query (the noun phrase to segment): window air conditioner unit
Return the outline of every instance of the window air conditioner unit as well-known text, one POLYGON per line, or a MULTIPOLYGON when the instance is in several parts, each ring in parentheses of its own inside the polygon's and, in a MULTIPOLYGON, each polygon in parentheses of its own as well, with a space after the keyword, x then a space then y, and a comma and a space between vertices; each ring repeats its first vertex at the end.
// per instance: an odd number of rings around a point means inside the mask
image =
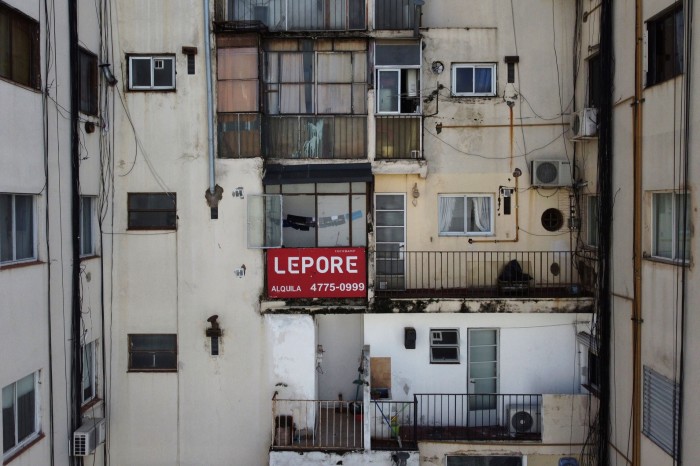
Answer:
POLYGON ((80 427, 73 433, 73 456, 86 456, 92 454, 95 450, 97 446, 105 442, 106 427, 104 418, 96 418, 92 419, 86 419, 80 427))
POLYGON ((567 187, 572 185, 571 163, 567 161, 544 160, 533 161, 531 173, 532 177, 531 184, 535 187, 567 187))
POLYGON ((538 406, 522 407, 524 406, 514 407, 510 406, 508 410, 508 422, 509 431, 511 436, 517 436, 522 434, 535 433, 541 433, 541 422, 539 408, 538 406))
POLYGON ((597 125, 598 121, 596 108, 585 108, 574 114, 571 123, 571 127, 574 139, 597 136, 597 125))

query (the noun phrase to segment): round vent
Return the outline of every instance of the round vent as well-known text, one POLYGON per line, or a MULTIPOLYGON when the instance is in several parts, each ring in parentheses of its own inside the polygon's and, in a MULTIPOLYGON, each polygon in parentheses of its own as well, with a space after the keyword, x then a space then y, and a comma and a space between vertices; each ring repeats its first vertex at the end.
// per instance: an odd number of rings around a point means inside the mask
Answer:
POLYGON ((525 411, 518 411, 512 416, 511 421, 512 428, 519 433, 524 433, 529 432, 532 428, 534 424, 534 420, 532 416, 529 412, 525 411))
POLYGON ((564 220, 563 215, 561 211, 555 208, 549 208, 544 211, 542 215, 541 220, 542 225, 547 231, 554 232, 559 230, 563 225, 564 220))
POLYGON ((540 183, 547 184, 552 184, 557 180, 558 176, 558 166, 551 162, 542 162, 537 165, 536 172, 536 178, 540 183))

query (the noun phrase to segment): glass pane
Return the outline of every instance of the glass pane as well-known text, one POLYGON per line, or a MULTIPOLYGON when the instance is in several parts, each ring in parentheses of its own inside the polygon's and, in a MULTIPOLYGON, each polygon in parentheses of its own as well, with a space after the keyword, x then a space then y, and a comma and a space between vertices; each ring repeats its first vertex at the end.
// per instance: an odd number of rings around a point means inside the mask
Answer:
POLYGON ((469 332, 470 342, 470 346, 487 345, 497 345, 497 330, 472 330, 469 332))
POLYGON ((403 211, 380 211, 376 213, 377 218, 376 219, 377 226, 404 226, 404 215, 403 211))
POLYGON ((16 394, 17 398, 17 441, 20 442, 35 432, 36 415, 35 400, 35 386, 34 373, 17 382, 17 390, 16 394))
POLYGON ((14 242, 13 227, 13 201, 12 203, 13 197, 7 194, 0 194, 0 261, 10 261, 14 259, 13 246, 14 242))
POLYGON ((351 184, 351 188, 353 193, 366 193, 367 191, 367 184, 363 182, 352 182, 351 184))
POLYGON ((351 218, 352 240, 352 245, 363 247, 367 245, 367 226, 366 211, 367 199, 365 194, 356 195, 351 196, 351 218))
POLYGON ((440 334, 439 335, 435 335, 434 340, 434 344, 448 345, 454 345, 458 344, 458 332, 451 330, 444 330, 440 331, 433 331, 440 334))
POLYGON ((258 110, 258 81, 252 80, 230 80, 228 81, 218 81, 217 86, 217 110, 220 112, 253 112, 258 110))
POLYGON ((154 87, 174 87, 174 69, 173 71, 174 62, 174 58, 154 58, 154 87))
POLYGON ((350 246, 350 215, 349 200, 347 196, 318 196, 318 247, 343 246, 350 246))
POLYGON ((460 67, 455 70, 455 78, 454 89, 455 93, 474 93, 474 84, 473 67, 460 67))
POLYGON ((465 211, 465 201, 464 197, 445 196, 439 198, 439 206, 440 232, 451 233, 463 233, 465 230, 465 211))
POLYGON ((32 196, 15 196, 15 215, 16 255, 15 260, 30 259, 34 257, 33 204, 33 200, 32 196))
POLYGON ((82 371, 82 395, 83 401, 87 401, 93 397, 93 386, 92 382, 93 378, 93 343, 89 343, 83 346, 82 371))
POLYGON ((476 93, 493 93, 492 84, 492 70, 489 66, 488 68, 482 67, 476 67, 475 70, 475 80, 474 84, 476 93))
POLYGON ((378 227, 376 230, 376 242, 404 242, 404 227, 378 227))
POLYGON ((351 53, 334 52, 336 53, 318 53, 318 64, 317 81, 320 83, 351 83, 353 80, 353 70, 352 57, 351 53))
POLYGON ((496 393, 496 379, 489 378, 487 379, 479 379, 475 380, 474 385, 474 393, 496 393))
POLYGON ((690 204, 690 200, 689 196, 680 193, 677 197, 677 211, 679 238, 678 245, 679 243, 679 249, 676 255, 678 259, 686 259, 690 257, 691 238, 692 232, 690 226, 691 211, 690 204), (686 201, 685 206, 685 215, 683 216, 684 201, 686 201))
POLYGON ((379 112, 398 112, 399 108, 398 106, 399 84, 399 70, 379 70, 378 75, 378 91, 377 95, 379 112))
POLYGON ((31 70, 32 48, 32 28, 23 21, 16 20, 12 22, 12 35, 11 39, 12 45, 12 79, 17 82, 26 85, 31 85, 31 70))
POLYGON ((249 48, 219 48, 217 51, 217 78, 220 80, 247 80, 245 79, 256 80, 258 77, 258 53, 256 48, 251 47, 249 48))
POLYGON ((10 19, 8 14, 4 11, 0 13, 0 76, 7 78, 11 78, 11 54, 10 23, 10 19))
POLYGON ((129 209, 142 210, 158 210, 162 209, 166 210, 171 209, 175 209, 175 199, 174 194, 158 193, 149 193, 139 194, 133 193, 129 195, 129 209))
POLYGON ((399 210, 403 211, 404 207, 404 195, 399 195, 377 194, 376 199, 376 210, 399 210))
POLYGON ((317 105, 318 113, 325 114, 348 114, 352 113, 352 86, 349 84, 319 84, 317 87, 318 101, 317 105))
POLYGON ((672 248, 673 234, 673 195, 670 193, 655 193, 653 198, 654 206, 654 255, 661 257, 672 258, 673 256, 672 248))
POLYGON ((432 357, 432 361, 438 362, 443 361, 447 362, 458 361, 458 348, 454 347, 432 347, 431 350, 432 357))
POLYGON ((484 346, 480 347, 470 347, 470 356, 469 358, 470 362, 475 362, 496 361, 497 357, 497 350, 496 346, 484 346))
POLYGON ((293 196, 283 196, 283 224, 284 228, 283 235, 284 242, 283 246, 288 247, 316 247, 316 200, 314 195, 293 195, 293 196))
POLYGON ((307 193, 315 193, 315 184, 311 183, 300 183, 298 184, 286 184, 282 185, 282 193, 288 194, 307 193))
POLYGON ((497 369, 496 363, 470 363, 470 377, 479 378, 495 378, 497 374, 496 367, 497 369))
POLYGON ((151 87, 151 57, 145 57, 141 58, 135 57, 130 57, 130 65, 131 87, 151 87))
POLYGON ((318 193, 350 193, 350 187, 349 183, 319 183, 316 185, 318 193))
POLYGON ((130 348, 132 351, 149 350, 159 350, 176 351, 177 337, 175 334, 132 334, 130 337, 130 348))
POLYGON ((176 227, 176 216, 175 212, 155 211, 143 211, 139 212, 129 212, 129 228, 138 228, 171 229, 176 227))
POLYGON ((81 249, 80 251, 82 255, 93 254, 92 227, 92 198, 83 196, 81 199, 81 221, 80 225, 81 245, 81 249))
MULTIPOLYGON (((404 260, 384 259, 378 259, 376 262, 377 271, 375 272, 379 275, 403 275, 405 269, 404 260)), ((389 253, 381 253, 381 257, 382 256, 386 257, 389 253)), ((393 257, 398 257, 394 255, 393 257)))
POLYGON ((3 437, 3 452, 6 452, 16 445, 15 430, 15 384, 11 384, 3 388, 2 393, 2 405, 3 437))

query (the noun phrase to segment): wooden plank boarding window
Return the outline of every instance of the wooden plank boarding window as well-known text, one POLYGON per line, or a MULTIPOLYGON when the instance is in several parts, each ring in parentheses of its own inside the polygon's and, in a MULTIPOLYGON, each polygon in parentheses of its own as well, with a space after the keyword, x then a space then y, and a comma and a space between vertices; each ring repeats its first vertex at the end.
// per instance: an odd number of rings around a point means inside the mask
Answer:
POLYGON ((152 230, 156 229, 165 230, 175 230, 177 225, 176 204, 176 193, 128 193, 128 228, 131 230, 152 230))

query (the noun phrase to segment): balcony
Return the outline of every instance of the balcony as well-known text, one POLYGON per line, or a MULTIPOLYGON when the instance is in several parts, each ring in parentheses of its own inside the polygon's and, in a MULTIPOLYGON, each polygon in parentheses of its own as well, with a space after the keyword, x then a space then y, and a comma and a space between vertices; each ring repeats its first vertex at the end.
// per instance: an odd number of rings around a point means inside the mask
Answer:
POLYGON ((420 138, 421 134, 421 116, 376 116, 376 160, 409 159, 418 159, 422 158, 420 138))
POLYGON ((266 158, 300 159, 366 159, 366 116, 326 116, 322 117, 308 116, 268 116, 263 120, 264 128, 263 151, 266 158))
POLYGON ((593 257, 586 257, 566 251, 384 251, 374 252, 375 268, 374 288, 376 297, 383 298, 557 298, 590 296, 590 287, 586 280, 595 275, 590 268, 596 263, 593 257), (588 264, 585 271, 578 270, 584 262, 588 264))
POLYGON ((297 31, 353 31, 366 29, 366 21, 365 0, 271 0, 263 3, 258 0, 218 0, 216 20, 227 29, 265 29, 272 32, 297 31))

